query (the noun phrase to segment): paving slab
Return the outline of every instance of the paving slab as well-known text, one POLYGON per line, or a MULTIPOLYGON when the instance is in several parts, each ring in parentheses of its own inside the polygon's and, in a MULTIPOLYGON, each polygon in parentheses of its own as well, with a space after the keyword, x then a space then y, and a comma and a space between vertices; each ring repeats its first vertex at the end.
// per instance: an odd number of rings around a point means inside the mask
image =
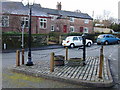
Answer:
POLYGON ((15 72, 22 73, 29 75, 35 76, 37 77, 41 77, 49 79, 57 80, 66 82, 75 84, 87 86, 92 87, 109 87, 113 86, 113 81, 110 70, 108 60, 107 58, 104 58, 104 64, 103 69, 102 78, 98 78, 99 74, 99 57, 87 57, 86 60, 86 65, 84 66, 76 66, 72 67, 67 65, 68 61, 65 61, 65 65, 63 66, 55 66, 54 68, 54 72, 50 72, 50 69, 49 62, 45 62, 44 64, 39 62, 36 63, 32 66, 20 65, 22 66, 15 66, 10 69, 15 72))

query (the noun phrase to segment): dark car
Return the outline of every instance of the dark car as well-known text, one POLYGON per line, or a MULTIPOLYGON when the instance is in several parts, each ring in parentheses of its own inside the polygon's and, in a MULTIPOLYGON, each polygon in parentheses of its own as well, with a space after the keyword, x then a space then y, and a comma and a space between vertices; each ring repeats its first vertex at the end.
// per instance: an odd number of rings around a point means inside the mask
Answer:
POLYGON ((105 45, 118 43, 119 45, 120 43, 120 38, 118 38, 111 34, 101 34, 103 35, 99 35, 97 39, 97 42, 98 46, 100 44, 105 44, 105 45))

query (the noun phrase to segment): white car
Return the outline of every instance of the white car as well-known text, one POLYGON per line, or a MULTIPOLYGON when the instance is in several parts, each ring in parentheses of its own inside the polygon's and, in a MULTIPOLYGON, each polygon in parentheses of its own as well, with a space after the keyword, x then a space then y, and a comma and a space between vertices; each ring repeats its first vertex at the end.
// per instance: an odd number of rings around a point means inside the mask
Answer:
MULTIPOLYGON (((82 46, 83 45, 83 41, 82 36, 69 36, 64 40, 63 40, 62 44, 64 47, 69 46, 72 48, 76 46, 82 46)), ((86 39, 86 45, 90 47, 93 43, 92 40, 86 39)))

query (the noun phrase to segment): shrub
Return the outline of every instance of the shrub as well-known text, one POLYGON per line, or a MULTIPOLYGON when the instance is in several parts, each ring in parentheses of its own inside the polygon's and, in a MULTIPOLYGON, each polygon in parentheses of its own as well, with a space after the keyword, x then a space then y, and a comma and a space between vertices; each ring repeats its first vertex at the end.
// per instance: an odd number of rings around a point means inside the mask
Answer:
MULTIPOLYGON (((22 34, 5 34, 5 32, 2 36, 2 41, 3 45, 5 42, 7 46, 7 49, 12 49, 21 48, 22 41, 21 43, 22 39, 22 34)), ((31 40, 31 46, 34 47, 38 47, 44 45, 46 45, 47 41, 46 40, 46 35, 32 35, 31 40)), ((27 48, 28 46, 28 34, 24 34, 24 47, 27 48)))

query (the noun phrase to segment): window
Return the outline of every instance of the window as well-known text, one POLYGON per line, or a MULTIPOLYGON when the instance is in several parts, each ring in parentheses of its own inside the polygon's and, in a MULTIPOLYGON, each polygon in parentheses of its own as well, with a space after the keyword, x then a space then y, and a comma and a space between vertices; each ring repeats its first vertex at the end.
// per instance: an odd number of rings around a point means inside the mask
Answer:
POLYGON ((74 32, 74 26, 70 26, 70 32, 74 32))
POLYGON ((39 19, 40 21, 40 28, 45 29, 47 28, 47 19, 45 18, 41 18, 39 19))
POLYGON ((74 42, 74 40, 78 40, 77 36, 76 38, 75 36, 73 39, 74 42))
POLYGON ((88 18, 87 20, 86 18, 84 21, 85 24, 88 24, 89 22, 88 18))
POLYGON ((29 25, 28 24, 29 20, 28 17, 21 17, 21 26, 22 28, 24 24, 24 27, 28 28, 29 25))
POLYGON ((82 41, 82 37, 78 37, 80 41, 81 39, 82 41))
POLYGON ((72 17, 70 17, 70 22, 74 22, 74 18, 72 17))
POLYGON ((111 38, 115 38, 116 37, 112 35, 108 36, 111 38))
POLYGON ((9 16, 7 16, 3 15, 2 18, 0 25, 2 27, 9 27, 9 16))
POLYGON ((106 38, 109 38, 111 36, 107 35, 106 38))
POLYGON ((51 25, 51 31, 54 31, 54 25, 51 25))
POLYGON ((84 27, 84 33, 88 33, 88 28, 86 27, 84 27))
POLYGON ((104 38, 106 36, 102 35, 99 35, 98 38, 104 38))
POLYGON ((58 17, 54 15, 50 15, 51 19, 52 20, 54 20, 58 17))

